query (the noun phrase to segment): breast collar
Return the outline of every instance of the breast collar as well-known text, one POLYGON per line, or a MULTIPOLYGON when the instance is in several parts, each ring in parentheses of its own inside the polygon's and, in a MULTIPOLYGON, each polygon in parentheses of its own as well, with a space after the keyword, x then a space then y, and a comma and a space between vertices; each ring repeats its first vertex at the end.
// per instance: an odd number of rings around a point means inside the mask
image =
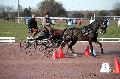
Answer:
POLYGON ((92 32, 90 27, 89 26, 85 26, 81 28, 81 29, 83 36, 84 36, 88 35, 92 32))

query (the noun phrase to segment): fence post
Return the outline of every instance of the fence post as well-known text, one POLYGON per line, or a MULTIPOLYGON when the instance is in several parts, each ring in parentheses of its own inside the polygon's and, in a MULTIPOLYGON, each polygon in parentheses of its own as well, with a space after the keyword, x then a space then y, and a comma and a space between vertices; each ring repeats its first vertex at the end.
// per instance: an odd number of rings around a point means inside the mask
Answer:
POLYGON ((102 37, 102 41, 103 43, 103 39, 102 37))
POLYGON ((10 44, 11 42, 11 37, 10 39, 10 44))

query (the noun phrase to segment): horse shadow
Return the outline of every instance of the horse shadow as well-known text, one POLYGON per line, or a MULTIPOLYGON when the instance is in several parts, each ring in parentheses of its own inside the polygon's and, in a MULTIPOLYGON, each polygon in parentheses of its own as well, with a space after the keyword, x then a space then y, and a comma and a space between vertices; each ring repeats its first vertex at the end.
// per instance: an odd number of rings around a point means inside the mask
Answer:
POLYGON ((118 56, 120 56, 120 51, 108 51, 108 53, 103 53, 106 55, 118 56))
MULTIPOLYGON (((108 51, 108 52, 104 52, 104 54, 101 54, 101 52, 96 52, 96 58, 102 58, 102 56, 117 56, 120 57, 120 51, 108 51)), ((67 53, 67 54, 65 54, 65 58, 76 58, 76 57, 84 57, 84 53, 78 53, 77 51, 74 55, 73 53, 67 53), (76 54, 76 55, 75 55, 76 54)))
POLYGON ((67 53, 66 55, 65 53, 65 58, 71 58, 82 57, 84 55, 81 53, 74 53, 76 54, 71 53, 67 53))

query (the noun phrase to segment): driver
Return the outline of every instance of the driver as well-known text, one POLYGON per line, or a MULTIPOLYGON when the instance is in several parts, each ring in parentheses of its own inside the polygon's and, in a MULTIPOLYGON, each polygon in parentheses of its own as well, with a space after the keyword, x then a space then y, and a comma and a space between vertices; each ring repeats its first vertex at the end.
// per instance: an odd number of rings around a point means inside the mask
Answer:
POLYGON ((42 24, 45 29, 49 31, 50 38, 51 38, 53 34, 52 33, 52 26, 51 28, 52 23, 50 18, 49 17, 49 12, 45 12, 45 16, 42 21, 42 24))
POLYGON ((35 15, 33 13, 32 17, 28 22, 28 26, 29 26, 32 37, 34 38, 35 36, 38 32, 37 21, 35 19, 35 15))

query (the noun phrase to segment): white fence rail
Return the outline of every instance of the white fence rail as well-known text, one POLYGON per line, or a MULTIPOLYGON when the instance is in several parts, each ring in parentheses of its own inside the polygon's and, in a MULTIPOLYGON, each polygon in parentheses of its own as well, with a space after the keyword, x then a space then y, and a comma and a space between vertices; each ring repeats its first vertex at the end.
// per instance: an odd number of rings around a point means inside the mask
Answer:
MULTIPOLYGON (((15 42, 15 37, 0 37, 0 43, 4 43, 7 42, 11 43, 15 42)), ((98 38, 100 42, 120 42, 120 38, 98 38)), ((84 42, 82 43, 87 42, 89 41, 87 41, 77 41, 80 42, 84 42)), ((30 39, 28 36, 27 39, 30 39)))
POLYGON ((10 43, 15 42, 15 37, 0 37, 0 43, 4 43, 9 42, 10 43))
MULTIPOLYGON (((98 38, 99 42, 120 42, 120 38, 98 38)), ((77 41, 80 42, 84 42, 82 43, 87 42, 89 41, 87 41, 77 41)))
POLYGON ((99 42, 120 42, 120 38, 98 38, 102 41, 99 42))

